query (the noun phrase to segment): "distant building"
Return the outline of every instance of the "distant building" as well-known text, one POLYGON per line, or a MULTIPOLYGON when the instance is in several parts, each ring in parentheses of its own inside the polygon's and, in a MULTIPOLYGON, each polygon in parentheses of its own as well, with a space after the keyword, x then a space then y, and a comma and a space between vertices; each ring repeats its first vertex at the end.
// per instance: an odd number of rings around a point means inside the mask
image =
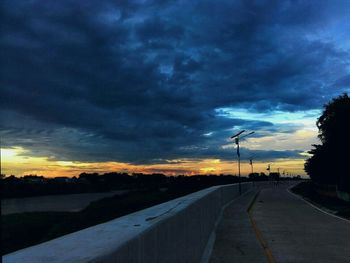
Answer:
POLYGON ((68 183, 72 182, 72 179, 67 177, 56 177, 51 179, 53 180, 53 181, 61 183, 68 183))
POLYGON ((269 175, 270 180, 279 180, 280 176, 280 173, 276 172, 271 172, 269 175))

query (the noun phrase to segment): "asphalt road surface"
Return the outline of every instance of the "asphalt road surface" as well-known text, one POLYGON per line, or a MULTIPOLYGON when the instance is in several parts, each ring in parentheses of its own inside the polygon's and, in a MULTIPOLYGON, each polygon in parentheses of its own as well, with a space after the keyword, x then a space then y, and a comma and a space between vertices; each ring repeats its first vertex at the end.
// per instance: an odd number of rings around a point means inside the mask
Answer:
POLYGON ((224 210, 222 218, 217 228, 215 241, 210 259, 210 263, 224 263, 229 262, 252 263, 273 262, 284 263, 350 263, 350 222, 333 216, 317 209, 288 191, 290 184, 285 183, 277 186, 272 185, 267 188, 253 191, 235 201, 224 210), (246 212, 250 203, 251 204, 250 213, 246 212))
POLYGON ((287 191, 287 186, 283 185, 273 188, 263 189, 258 196, 253 208, 253 216, 262 235, 271 251, 274 258, 275 262, 288 263, 302 263, 306 262, 329 263, 350 263, 350 222, 332 216, 317 209, 291 193, 287 191))

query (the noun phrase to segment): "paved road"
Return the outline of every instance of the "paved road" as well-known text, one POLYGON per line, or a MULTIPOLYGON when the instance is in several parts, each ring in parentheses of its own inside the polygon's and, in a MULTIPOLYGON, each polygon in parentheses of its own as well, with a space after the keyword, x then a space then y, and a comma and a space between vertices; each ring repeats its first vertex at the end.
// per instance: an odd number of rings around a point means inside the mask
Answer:
POLYGON ((287 191, 287 187, 282 185, 282 187, 263 189, 256 200, 253 209, 253 216, 257 225, 269 247, 276 262, 281 263, 306 263, 314 262, 321 263, 325 262, 330 263, 350 263, 350 222, 333 217, 316 209, 287 191))
POLYGON ((257 191, 250 192, 232 203, 225 210, 216 232, 216 238, 210 260, 211 263, 224 263, 228 262, 253 263, 275 262, 280 263, 350 263, 350 222, 333 217, 318 210, 286 190, 291 185, 283 184, 276 187, 272 186, 261 190, 257 196, 250 211, 251 222, 247 209, 257 191))

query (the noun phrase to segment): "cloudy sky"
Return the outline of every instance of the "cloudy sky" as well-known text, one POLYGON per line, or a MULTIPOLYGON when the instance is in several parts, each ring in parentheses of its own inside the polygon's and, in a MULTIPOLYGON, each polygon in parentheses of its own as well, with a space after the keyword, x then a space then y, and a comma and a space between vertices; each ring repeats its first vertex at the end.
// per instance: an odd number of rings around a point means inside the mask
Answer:
POLYGON ((291 173, 303 173, 303 163, 311 144, 317 142, 316 120, 322 109, 322 105, 343 92, 350 92, 350 1, 330 1, 199 0, 187 1, 148 0, 80 1, 7 0, 1 2, 1 93, 0 97, 2 172, 6 174, 77 175, 83 171, 165 172, 169 174, 218 173, 237 173, 235 149, 228 136, 242 129, 256 133, 242 142, 243 173, 249 173, 248 158, 253 157, 257 171, 265 171, 269 162, 272 169, 280 168, 291 173))

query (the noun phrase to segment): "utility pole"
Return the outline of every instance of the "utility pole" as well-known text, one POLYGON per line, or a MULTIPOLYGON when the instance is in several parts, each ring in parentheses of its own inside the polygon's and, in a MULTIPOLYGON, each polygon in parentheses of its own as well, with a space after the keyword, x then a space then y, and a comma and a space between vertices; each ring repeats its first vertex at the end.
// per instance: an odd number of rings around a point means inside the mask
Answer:
MULTIPOLYGON (((253 160, 254 159, 250 158, 251 172, 253 174, 254 173, 253 166, 253 160)), ((252 175, 252 176, 253 176, 254 175, 252 175)))
POLYGON ((239 192, 240 196, 242 194, 241 185, 241 181, 240 164, 240 144, 239 146, 240 139, 241 139, 254 133, 255 132, 251 132, 241 137, 240 136, 241 134, 245 132, 245 130, 243 130, 230 137, 231 139, 235 139, 235 144, 237 145, 237 149, 238 165, 238 169, 239 187, 239 192))

